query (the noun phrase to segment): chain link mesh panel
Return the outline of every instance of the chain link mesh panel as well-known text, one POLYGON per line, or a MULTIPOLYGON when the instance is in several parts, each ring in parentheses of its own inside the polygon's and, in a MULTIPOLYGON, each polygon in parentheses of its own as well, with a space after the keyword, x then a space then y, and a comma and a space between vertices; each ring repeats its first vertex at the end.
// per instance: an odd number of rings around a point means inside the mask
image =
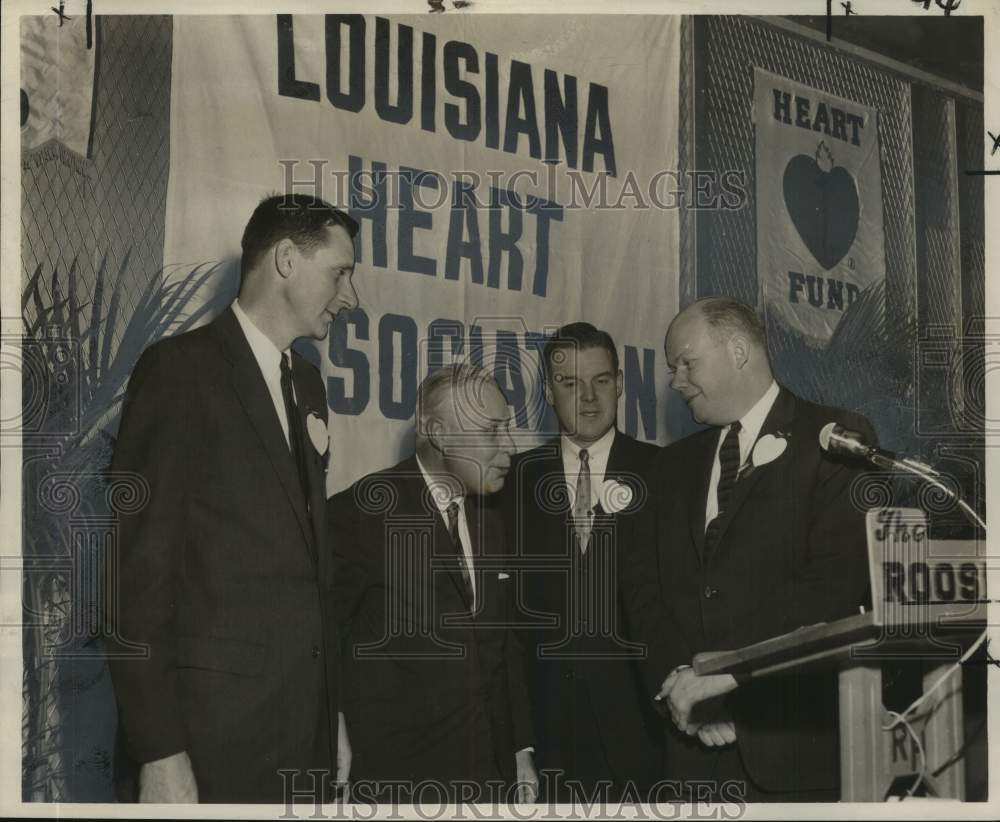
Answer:
POLYGON ((984 176, 965 174, 966 170, 983 169, 985 160, 983 147, 986 136, 983 107, 964 100, 956 100, 956 117, 960 229, 964 330, 971 331, 969 324, 984 316, 985 310, 985 249, 984 176))
MULTIPOLYGON (((158 273, 163 264, 164 215, 169 154, 171 18, 163 16, 97 17, 95 86, 90 157, 80 164, 56 157, 22 159, 22 263, 26 281, 39 267, 42 273, 40 288, 50 301, 53 272, 65 276, 75 267, 78 295, 84 302, 103 263, 111 279, 123 276, 130 287, 123 289, 123 308, 130 309, 149 278, 158 273)), ((28 319, 33 319, 34 306, 28 305, 28 319)))
MULTIPOLYGON (((935 342, 938 355, 944 357, 949 364, 957 364, 961 315, 961 279, 957 275, 960 268, 958 195, 955 136, 954 101, 924 86, 913 86, 914 123, 918 124, 913 133, 916 220, 918 225, 916 249, 920 343, 935 342)), ((925 368, 924 351, 918 348, 915 365, 918 395, 917 427, 920 435, 939 435, 952 429, 951 410, 961 411, 961 368, 925 368)))

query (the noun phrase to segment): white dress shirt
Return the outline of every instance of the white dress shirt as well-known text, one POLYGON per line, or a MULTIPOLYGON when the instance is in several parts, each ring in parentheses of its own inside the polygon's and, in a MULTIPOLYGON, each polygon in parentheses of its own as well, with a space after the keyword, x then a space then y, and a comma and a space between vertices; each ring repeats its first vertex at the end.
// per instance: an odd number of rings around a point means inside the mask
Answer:
MULTIPOLYGON (((740 419, 741 429, 738 435, 740 451, 740 470, 742 470, 749 458, 760 431, 779 393, 779 388, 776 382, 772 380, 771 385, 753 407, 740 419)), ((721 446, 732 425, 727 425, 720 430, 710 480, 706 504, 705 529, 718 514, 718 486, 721 472, 720 457, 721 446)))
MULTIPOLYGON (((458 505, 458 516, 457 529, 465 561, 469 574, 473 595, 472 609, 475 610, 476 604, 476 580, 473 559, 472 544, 465 509, 465 496, 458 495, 444 499, 442 494, 431 494, 434 504, 438 509, 447 529, 449 524, 448 522, 447 509, 455 501, 458 505)), ((444 486, 434 481, 417 456, 417 463, 425 482, 429 488, 439 488, 444 486)))
MULTIPOLYGON (((613 425, 601 438, 586 446, 591 483, 591 493, 590 510, 594 509, 600 499, 601 487, 604 481, 608 460, 615 435, 616 429, 613 425)), ((561 449, 564 474, 568 491, 568 498, 572 510, 581 466, 581 462, 579 454, 582 447, 576 444, 565 434, 561 436, 561 449)))
POLYGON ((241 327, 262 374, 266 384, 287 444, 290 449, 288 419, 281 384, 281 358, 290 355, 289 351, 281 352, 274 344, 253 322, 241 307, 237 299, 232 305, 232 309, 241 327))

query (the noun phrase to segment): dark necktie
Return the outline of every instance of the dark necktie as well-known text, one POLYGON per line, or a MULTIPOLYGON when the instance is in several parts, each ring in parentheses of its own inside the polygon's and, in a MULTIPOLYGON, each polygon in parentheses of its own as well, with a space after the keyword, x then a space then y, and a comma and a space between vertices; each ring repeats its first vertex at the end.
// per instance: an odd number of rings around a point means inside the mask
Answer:
POLYGON ((449 534, 453 545, 457 553, 468 600, 470 604, 474 602, 474 591, 470 571, 460 537, 459 528, 459 505, 457 501, 451 501, 446 510, 449 534))
POLYGON ((303 495, 308 509, 309 491, 309 484, 302 424, 296 405, 292 388, 292 373, 289 361, 290 357, 282 355, 281 362, 281 386, 287 417, 290 449, 295 460, 303 495))
POLYGON ((731 425, 719 451, 720 472, 717 490, 717 515, 708 525, 705 535, 705 554, 710 553, 715 547, 723 516, 731 500, 732 492, 737 480, 740 460, 739 433, 741 429, 741 423, 737 421, 731 425))
POLYGON ((580 469, 576 486, 573 509, 573 517, 575 530, 579 540, 581 552, 585 553, 588 545, 591 529, 591 478, 589 464, 589 453, 587 449, 579 449, 580 469))

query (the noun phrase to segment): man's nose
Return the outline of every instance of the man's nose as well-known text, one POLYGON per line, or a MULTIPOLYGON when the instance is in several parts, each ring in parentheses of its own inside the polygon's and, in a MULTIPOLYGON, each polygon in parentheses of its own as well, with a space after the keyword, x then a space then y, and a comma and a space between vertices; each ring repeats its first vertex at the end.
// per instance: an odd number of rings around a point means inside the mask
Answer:
POLYGON ((673 373, 670 382, 670 387, 674 390, 678 391, 686 385, 686 378, 682 376, 681 372, 678 370, 673 373))
POLYGON ((348 281, 346 285, 342 285, 340 291, 340 297, 341 301, 347 310, 351 311, 355 309, 359 306, 359 298, 355 287, 352 281, 348 281))
POLYGON ((591 402, 597 397, 592 384, 585 381, 581 381, 581 399, 585 402, 591 402))
POLYGON ((501 445, 502 449, 510 455, 513 456, 517 451, 516 443, 510 430, 506 429, 503 434, 501 445))

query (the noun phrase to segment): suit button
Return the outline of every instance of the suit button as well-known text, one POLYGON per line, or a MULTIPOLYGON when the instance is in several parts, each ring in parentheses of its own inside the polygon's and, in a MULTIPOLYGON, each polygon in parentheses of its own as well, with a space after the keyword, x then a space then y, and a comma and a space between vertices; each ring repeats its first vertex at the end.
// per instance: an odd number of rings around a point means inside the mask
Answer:
POLYGON ((717 595, 718 591, 710 586, 706 586, 704 590, 704 596, 706 599, 710 599, 717 595))
POLYGON ((311 649, 311 656, 314 658, 318 658, 320 655, 320 648, 314 644, 311 649))

